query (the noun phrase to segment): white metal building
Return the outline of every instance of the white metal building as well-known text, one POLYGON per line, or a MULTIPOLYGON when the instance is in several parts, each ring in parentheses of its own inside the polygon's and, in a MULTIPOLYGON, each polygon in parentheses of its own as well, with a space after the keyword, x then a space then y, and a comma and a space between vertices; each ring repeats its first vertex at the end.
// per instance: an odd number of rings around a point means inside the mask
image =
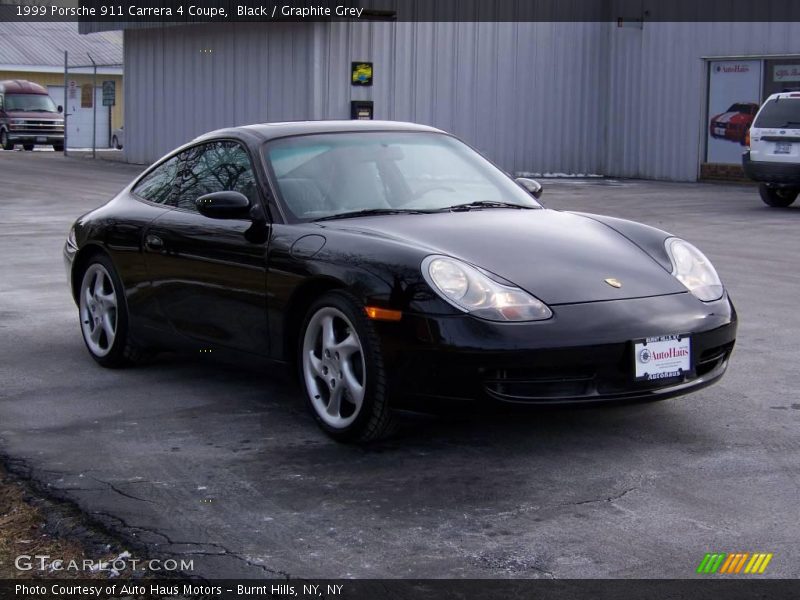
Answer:
MULTIPOLYGON (((182 24, 140 24, 124 30, 127 159, 144 164, 202 132, 225 126, 277 120, 350 118, 350 100, 373 100, 375 118, 411 121, 434 125, 459 135, 511 172, 587 174, 689 181, 698 179, 703 163, 736 164, 741 153, 740 135, 731 127, 726 138, 723 124, 712 128, 709 121, 735 104, 759 103, 768 91, 800 85, 800 23, 647 22, 630 28, 607 22, 372 22, 182 24), (373 86, 363 87, 351 85, 351 62, 373 63, 373 86)), ((86 23, 83 32, 126 27, 122 25, 86 23)))

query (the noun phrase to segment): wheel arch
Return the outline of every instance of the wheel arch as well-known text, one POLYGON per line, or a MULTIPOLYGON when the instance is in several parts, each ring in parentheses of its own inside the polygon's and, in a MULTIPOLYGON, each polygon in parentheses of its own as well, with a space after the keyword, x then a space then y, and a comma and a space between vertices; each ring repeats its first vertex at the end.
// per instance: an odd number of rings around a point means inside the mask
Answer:
POLYGON ((303 320, 313 302, 326 293, 336 290, 351 290, 349 286, 343 281, 331 276, 319 276, 308 280, 299 285, 289 298, 283 320, 283 359, 293 365, 296 363, 298 348, 298 337, 303 320))
POLYGON ((111 260, 111 255, 100 245, 95 243, 91 243, 83 246, 76 255, 73 261, 70 276, 70 283, 73 299, 78 305, 78 292, 81 282, 81 278, 85 269, 91 258, 97 255, 104 255, 111 260))

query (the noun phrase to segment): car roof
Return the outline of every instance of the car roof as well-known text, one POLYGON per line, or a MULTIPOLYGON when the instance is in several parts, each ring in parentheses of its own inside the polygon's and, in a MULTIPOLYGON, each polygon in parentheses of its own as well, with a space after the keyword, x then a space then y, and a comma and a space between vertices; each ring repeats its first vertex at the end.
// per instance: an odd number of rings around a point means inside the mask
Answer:
POLYGON ((290 136, 329 133, 377 131, 392 131, 431 132, 444 133, 440 130, 429 126, 405 122, 373 120, 320 120, 316 121, 297 121, 255 124, 221 129, 209 132, 195 138, 194 142, 221 137, 251 138, 255 136, 260 138, 264 141, 290 136))
POLYGON ((48 93, 46 89, 40 85, 26 80, 5 80, 0 82, 0 92, 11 94, 18 93, 48 95, 48 93))
POLYGON ((780 98, 781 99, 800 99, 800 91, 795 91, 793 92, 785 92, 775 93, 769 96, 767 101, 780 98))

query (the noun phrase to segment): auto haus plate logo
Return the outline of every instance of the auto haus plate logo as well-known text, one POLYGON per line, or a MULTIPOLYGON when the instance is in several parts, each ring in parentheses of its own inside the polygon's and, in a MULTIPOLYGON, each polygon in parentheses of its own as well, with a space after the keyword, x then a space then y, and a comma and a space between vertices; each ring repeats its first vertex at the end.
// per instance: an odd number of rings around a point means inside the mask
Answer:
POLYGON ((706 553, 697 568, 695 573, 702 574, 763 574, 773 557, 773 553, 752 553, 744 552, 742 553, 706 553))
POLYGON ((663 336, 653 337, 640 340, 634 344, 635 369, 635 380, 649 380, 664 379, 674 377, 681 377, 691 369, 691 341, 689 337, 684 335, 667 335, 663 336))

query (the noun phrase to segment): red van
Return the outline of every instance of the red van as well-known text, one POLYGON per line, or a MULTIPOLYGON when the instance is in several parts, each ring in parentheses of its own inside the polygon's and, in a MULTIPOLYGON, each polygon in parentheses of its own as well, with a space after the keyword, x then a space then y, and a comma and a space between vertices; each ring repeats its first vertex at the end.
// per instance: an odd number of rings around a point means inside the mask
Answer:
POLYGON ((21 144, 26 151, 33 150, 35 144, 52 145, 55 150, 59 151, 64 149, 64 130, 63 107, 55 105, 45 88, 33 82, 22 80, 0 80, 0 147, 5 150, 12 150, 16 144, 21 144))

